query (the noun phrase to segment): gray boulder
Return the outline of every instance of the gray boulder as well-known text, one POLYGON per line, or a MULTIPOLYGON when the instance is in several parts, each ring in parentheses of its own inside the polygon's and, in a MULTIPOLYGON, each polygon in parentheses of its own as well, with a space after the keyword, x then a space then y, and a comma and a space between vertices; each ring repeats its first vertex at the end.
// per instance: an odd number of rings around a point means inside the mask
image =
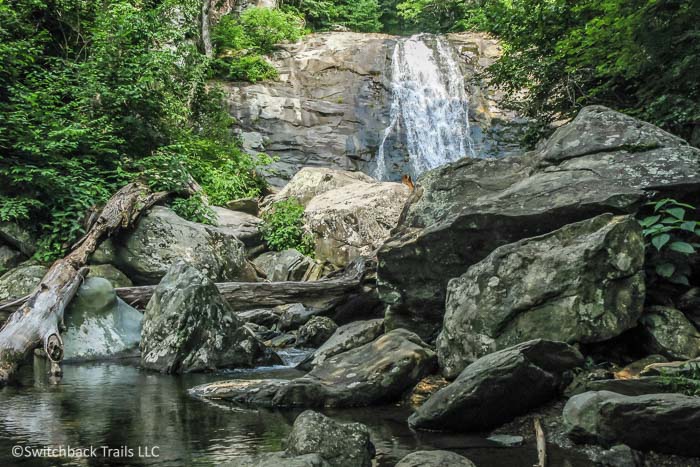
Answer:
POLYGON ((176 373, 213 370, 223 368, 252 367, 257 365, 278 364, 282 361, 261 343, 252 331, 242 323, 219 293, 214 283, 204 274, 188 263, 176 261, 156 289, 145 311, 141 345, 141 363, 144 368, 170 373, 176 373))
POLYGON ((9 247, 9 246, 0 244, 0 275, 4 274, 7 271, 17 266, 21 261, 23 256, 20 252, 9 247))
POLYGON ((290 455, 285 452, 274 452, 250 456, 245 456, 234 459, 221 465, 225 467, 329 467, 329 464, 317 454, 310 454, 302 456, 294 456, 290 455))
POLYGON ((48 269, 47 267, 33 261, 27 261, 10 270, 0 277, 0 302, 23 297, 31 293, 41 282, 48 269))
POLYGON ((540 338, 574 344, 606 341, 636 326, 644 305, 644 244, 640 226, 633 217, 605 215, 568 225, 551 233, 500 247, 480 262, 470 267, 465 274, 449 282, 443 328, 437 340, 437 351, 443 373, 449 378, 454 378, 470 363, 479 357, 524 341, 540 338))
POLYGON ((296 281, 300 281, 304 280, 310 268, 315 264, 314 260, 306 256, 294 249, 290 249, 279 252, 267 252, 255 258, 253 262, 257 268, 264 272, 270 282, 296 281))
POLYGON ((85 361, 106 359, 137 354, 140 340, 143 317, 141 313, 118 298, 112 284, 106 279, 98 277, 88 277, 81 286, 66 311, 65 323, 67 329, 62 335, 65 350, 64 361, 85 361))
POLYGON ((436 451, 416 451, 406 456, 397 463, 395 467, 476 467, 475 464, 465 457, 450 451, 434 450, 436 451))
POLYGON ((569 437, 577 443, 594 443, 606 446, 622 443, 634 449, 687 456, 700 456, 700 445, 696 442, 700 434, 700 398, 676 394, 656 394, 637 396, 628 396, 606 391, 588 392, 572 397, 563 409, 563 419, 569 437))
POLYGON ((31 257, 36 251, 36 240, 33 234, 27 230, 12 222, 2 221, 4 222, 0 222, 0 241, 1 241, 19 251, 26 257, 31 257))
POLYGON ((402 394, 435 369, 436 359, 434 352, 414 334, 399 328, 379 338, 373 342, 337 355, 328 359, 305 376, 294 380, 238 380, 208 384, 192 388, 191 393, 196 396, 215 399, 221 399, 262 406, 285 407, 354 407, 393 402, 400 398, 402 394))
POLYGON ((288 331, 297 329, 306 323, 312 318, 320 313, 320 311, 315 309, 307 308, 301 303, 281 305, 274 309, 280 316, 276 327, 278 331, 288 331))
POLYGON ((633 450, 628 446, 624 445, 616 445, 611 448, 602 452, 595 457, 596 466, 603 467, 640 467, 644 466, 644 456, 641 452, 633 450))
POLYGON ((229 229, 204 225, 184 220, 168 208, 156 206, 140 220, 136 228, 124 237, 115 242, 116 250, 115 265, 125 272, 136 284, 156 284, 165 274, 172 263, 178 259, 185 259, 215 282, 238 281, 256 281, 256 275, 252 267, 246 262, 244 245, 229 229))
POLYGON ((338 328, 337 324, 330 318, 319 316, 314 316, 298 330, 296 343, 298 346, 305 347, 317 348, 329 339, 338 328))
POLYGON ((243 198, 230 201, 226 204, 227 208, 232 211, 242 212, 256 217, 260 214, 259 200, 256 198, 243 198))
POLYGON ((262 220, 255 216, 244 212, 217 207, 212 207, 216 217, 216 223, 219 231, 232 236, 243 242, 247 249, 254 249, 262 246, 263 242, 262 235, 259 229, 262 220))
POLYGON ((376 320, 359 321, 347 324, 338 328, 328 340, 323 343, 300 367, 306 369, 311 369, 323 363, 329 358, 344 352, 371 342, 378 338, 384 331, 384 326, 383 319, 374 319, 376 320))
POLYGON ((646 310, 640 321, 647 340, 647 350, 654 353, 658 353, 672 359, 681 360, 688 360, 700 356, 700 333, 688 319, 678 310, 668 307, 654 306, 646 310))
POLYGON ((583 364, 583 357, 576 349, 564 343, 541 340, 533 340, 483 357, 465 368, 455 381, 435 393, 410 416, 409 423, 413 428, 469 432, 491 429, 533 409, 557 396, 564 385, 568 371, 583 364))
POLYGON ((320 167, 303 167, 298 171, 279 193, 266 200, 267 204, 289 199, 294 199, 305 206, 315 197, 324 193, 358 182, 371 183, 375 183, 374 179, 367 175, 361 172, 352 172, 343 170, 320 167))
POLYGON ((89 267, 90 271, 89 272, 88 277, 98 277, 106 279, 116 288, 127 287, 133 286, 132 281, 120 270, 110 264, 96 264, 89 267))
POLYGON ((500 159, 465 159, 429 172, 420 178, 397 227, 378 253, 378 279, 380 296, 390 307, 387 316, 387 328, 404 327, 418 332, 425 337, 434 336, 442 321, 448 280, 460 275, 500 246, 551 232, 568 224, 606 213, 624 214, 634 212, 651 195, 674 196, 679 188, 692 195, 700 193, 700 150, 653 126, 603 107, 584 108, 572 123, 557 130, 544 147, 523 156, 500 159))

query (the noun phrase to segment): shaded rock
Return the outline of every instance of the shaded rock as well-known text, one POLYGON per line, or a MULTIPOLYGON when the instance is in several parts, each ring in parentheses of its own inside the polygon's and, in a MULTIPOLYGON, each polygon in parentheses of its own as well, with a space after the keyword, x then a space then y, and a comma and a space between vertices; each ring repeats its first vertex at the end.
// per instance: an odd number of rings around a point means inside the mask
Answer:
POLYGON ((250 367, 260 365, 281 363, 280 359, 260 342, 249 328, 245 327, 226 302, 220 295, 216 286, 208 277, 193 266, 182 261, 176 261, 156 289, 145 311, 141 345, 142 354, 141 363, 144 368, 170 373, 214 370, 220 368, 250 367))
POLYGON ((36 240, 31 232, 12 222, 2 221, 4 222, 0 222, 0 240, 10 246, 19 251, 27 257, 31 257, 36 251, 36 240))
POLYGON ((467 458, 453 452, 447 451, 438 450, 434 451, 416 451, 406 456, 397 463, 395 467, 476 467, 474 463, 467 458))
POLYGON ((156 206, 140 220, 136 228, 116 243, 116 252, 115 265, 125 272, 136 284, 156 284, 163 277, 172 263, 178 259, 185 259, 215 282, 238 281, 256 281, 256 275, 252 267, 246 262, 244 245, 226 228, 213 227, 184 220, 168 208, 156 206))
POLYGON ((329 339, 338 328, 337 324, 328 317, 314 316, 299 329, 297 336, 297 345, 304 347, 308 347, 317 348, 329 339))
POLYGON ((309 357, 308 361, 302 364, 300 368, 310 369, 323 363, 326 359, 373 341, 384 332, 383 319, 374 319, 376 320, 358 321, 339 327, 327 341, 326 341, 309 357))
POLYGON ((255 216, 244 212, 227 209, 219 207, 212 207, 213 210, 216 215, 216 222, 219 231, 233 236, 239 240, 249 249, 254 249, 263 245, 262 235, 259 229, 262 220, 255 216))
POLYGON ((8 271, 4 275, 0 276, 0 301, 4 301, 23 297, 31 293, 41 282, 48 269, 48 268, 33 261, 27 261, 8 271))
POLYGON ((295 345, 297 342, 297 337, 296 333, 292 332, 291 333, 287 333, 276 336, 265 342, 266 346, 277 349, 289 347, 295 345))
POLYGON ((608 446, 622 443, 634 449, 687 456, 700 456, 700 445, 696 442, 700 434, 700 398, 674 394, 657 394, 637 396, 627 396, 605 391, 588 392, 572 397, 564 407, 563 416, 568 435, 573 441, 581 443, 594 443, 608 446))
POLYGON ((522 157, 491 160, 465 159, 429 172, 420 178, 397 227, 378 253, 378 279, 380 296, 390 307, 387 316, 387 328, 404 327, 414 330, 426 337, 435 335, 442 321, 448 280, 460 275, 500 246, 553 231, 565 225, 609 212, 617 214, 634 212, 649 195, 672 196, 681 189, 691 198, 700 192, 700 150, 657 128, 603 107, 587 107, 568 125, 557 130, 544 147, 522 157))
POLYGON ((700 356, 700 333, 679 310, 668 307, 655 306, 648 309, 640 320, 647 339, 647 347, 650 352, 659 353, 671 359, 680 360, 687 360, 700 356))
POLYGON ((373 342, 337 355, 328 359, 305 376, 291 381, 277 380, 239 380, 207 384, 193 388, 190 392, 196 396, 215 399, 222 399, 263 406, 284 407, 348 407, 365 406, 395 401, 422 378, 434 370, 436 361, 435 354, 414 334, 399 328, 383 336, 373 342))
POLYGON ((244 325, 251 330, 255 335, 258 339, 264 342, 273 339, 279 335, 276 331, 272 330, 265 326, 249 322, 244 325))
POLYGON ((404 184, 387 182, 383 183, 361 181, 328 191, 313 198, 308 204, 304 213, 305 226, 314 235, 315 257, 321 261, 327 261, 338 267, 346 266, 351 261, 360 256, 372 256, 375 252, 389 236, 391 231, 397 224, 405 202, 409 194, 408 188, 404 184))
POLYGON ((109 264, 98 264, 94 265, 90 265, 88 277, 99 277, 108 280, 114 288, 127 287, 133 286, 132 281, 121 271, 115 267, 109 264))
POLYGON ((223 465, 229 467, 321 467, 329 467, 329 464, 317 454, 311 454, 300 456, 295 456, 282 452, 276 452, 272 453, 265 453, 252 456, 244 456, 239 458, 235 458, 223 465))
POLYGON ((100 243, 89 259, 89 264, 95 264, 99 265, 104 264, 111 264, 115 263, 116 259, 116 247, 114 243, 111 238, 107 238, 100 243))
POLYGON ((415 411, 409 419, 409 424, 416 428, 470 432, 494 428, 556 397, 563 385, 568 371, 583 363, 583 357, 576 349, 564 343, 541 340, 533 340, 485 356, 465 368, 455 381, 437 392, 415 411))
MULTIPOLYGON (((583 385, 571 389, 567 388, 566 395, 571 396, 591 391, 607 391, 629 396, 636 396, 648 394, 671 393, 679 392, 682 388, 683 384, 681 379, 671 380, 667 377, 654 376, 631 379, 608 379, 588 381, 583 385)), ((700 388, 700 381, 692 380, 687 380, 687 384, 691 384, 695 381, 696 387, 700 388)))
POLYGON ((437 349, 441 367, 448 378, 454 378, 467 364, 484 355, 536 337, 569 343, 594 343, 608 340, 635 326, 644 306, 644 243, 638 222, 633 217, 605 215, 568 225, 551 233, 500 247, 483 260, 469 268, 465 274, 449 282, 443 328, 437 340, 437 349))
POLYGON ((0 275, 4 274, 6 271, 15 267, 21 262, 23 256, 20 252, 13 249, 5 245, 0 244, 0 275))
POLYGON ((700 287, 693 287, 683 294, 679 299, 677 304, 678 308, 686 315, 686 317, 692 321, 696 327, 700 329, 700 287))
POLYGON ((267 204, 289 199, 295 199, 300 203, 305 206, 315 197, 329 191, 359 182, 370 183, 376 183, 376 181, 369 176, 361 172, 352 172, 348 171, 322 167, 304 167, 295 173, 293 178, 286 184, 282 190, 270 199, 266 200, 267 204))
POLYGON ((138 347, 140 340, 143 317, 141 313, 118 298, 112 284, 107 279, 100 277, 88 277, 81 286, 66 311, 65 323, 67 329, 62 334, 65 349, 63 361, 84 361, 108 359, 123 356, 138 355, 138 347))
POLYGON ((374 447, 370 440, 369 429, 364 425, 359 423, 341 424, 319 413, 311 411, 306 411, 297 417, 292 430, 287 440, 287 453, 297 456, 311 454, 319 454, 331 467, 368 467, 372 465, 372 459, 375 453, 374 447))
POLYGON ((306 323, 313 317, 319 314, 320 310, 308 309, 301 304, 297 303, 298 304, 281 305, 274 310, 279 313, 280 318, 277 324, 277 330, 282 331, 287 331, 297 329, 306 323))
POLYGON ((280 314, 272 309, 256 309, 237 313, 237 315, 243 323, 252 323, 270 328, 275 327, 280 318, 280 314))
POLYGON ((279 252, 266 252, 252 260, 255 266, 265 273, 267 280, 272 282, 293 281, 300 281, 304 280, 310 268, 315 264, 314 260, 304 255, 295 249, 290 249, 279 252))
POLYGON ((252 215, 257 217, 260 213, 259 202, 257 198, 243 198, 230 201, 225 205, 229 210, 241 212, 252 215))
POLYGON ((642 467, 644 464, 644 456, 641 452, 632 450, 629 446, 623 445, 616 445, 608 450, 604 451, 595 457, 596 465, 602 467, 642 467))

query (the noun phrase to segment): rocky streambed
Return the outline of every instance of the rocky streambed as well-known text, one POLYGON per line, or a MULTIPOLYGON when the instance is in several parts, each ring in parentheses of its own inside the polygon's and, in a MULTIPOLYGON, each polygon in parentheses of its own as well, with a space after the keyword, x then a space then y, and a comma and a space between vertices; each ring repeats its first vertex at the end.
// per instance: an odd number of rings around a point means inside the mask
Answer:
MULTIPOLYGON (((464 159, 428 172, 410 188, 400 183, 380 182, 362 173, 305 167, 279 192, 264 200, 239 200, 217 211, 217 227, 187 222, 165 207, 154 207, 132 232, 109 240, 93 257, 94 269, 67 313, 65 340, 67 362, 63 385, 45 386, 39 354, 32 374, 27 366, 20 386, 3 388, 0 398, 7 413, 0 432, 3 443, 122 442, 167 443, 177 454, 166 462, 208 465, 291 466, 533 465, 536 461, 534 418, 543 424, 550 466, 698 465, 697 428, 700 423, 699 372, 700 341, 697 261, 689 256, 688 285, 662 285, 650 278, 647 240, 638 219, 651 200, 670 198, 697 206, 700 202, 700 151, 660 129, 602 107, 587 108, 533 152, 502 159, 464 159), (260 211, 291 197, 304 205, 304 224, 314 243, 313 259, 295 251, 269 252, 258 231, 260 211), (115 359, 131 357, 132 365, 115 365, 115 359), (77 421, 90 427, 85 434, 75 426, 77 421), (32 392, 40 404, 28 405, 32 392), (42 427, 23 426, 31 419, 42 427)), ((26 261, 0 277, 0 300, 20 297, 39 284, 44 266, 26 261)), ((2 225, 5 248, 26 257, 17 231, 2 225)), ((698 215, 689 207, 684 222, 698 215)))

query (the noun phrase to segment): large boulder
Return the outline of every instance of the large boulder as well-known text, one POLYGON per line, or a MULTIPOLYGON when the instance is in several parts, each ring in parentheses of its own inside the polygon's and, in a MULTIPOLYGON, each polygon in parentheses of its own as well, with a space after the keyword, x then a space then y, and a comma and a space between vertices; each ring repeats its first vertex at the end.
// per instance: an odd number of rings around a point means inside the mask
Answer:
POLYGON ((700 444, 696 442, 700 435, 700 398, 676 394, 654 394, 638 396, 628 396, 606 391, 584 393, 573 397, 567 403, 563 411, 563 419, 570 438, 579 443, 595 443, 607 446, 622 443, 634 449, 687 456, 700 456, 700 444))
POLYGON ((396 229, 379 252, 378 278, 380 296, 390 307, 387 317, 388 328, 403 327, 414 330, 426 337, 435 335, 442 321, 448 280, 460 275, 500 246, 553 231, 565 225, 608 212, 622 214, 634 212, 650 195, 676 196, 681 189, 688 198, 696 198, 700 189, 700 150, 653 126, 603 107, 596 106, 583 109, 573 122, 557 130, 544 147, 525 156, 491 160, 465 159, 429 172, 420 178, 396 229))
POLYGON ((18 250, 27 257, 31 257, 36 251, 36 239, 32 233, 17 224, 10 222, 4 221, 0 223, 0 241, 18 250))
POLYGON ((395 467, 476 467, 475 464, 465 457, 450 451, 435 450, 433 451, 416 451, 406 456, 397 463, 395 467))
POLYGON ((413 428, 469 432, 487 430, 498 426, 556 397, 564 385, 568 372, 583 363, 583 358, 579 351, 565 343, 540 340, 533 340, 485 356, 468 366, 452 383, 436 392, 410 416, 409 423, 413 428))
POLYGON ((245 327, 219 293, 215 284, 203 273, 184 261, 177 261, 172 265, 159 285, 155 288, 154 293, 145 311, 141 345, 141 363, 144 368, 170 373, 176 373, 213 370, 221 368, 232 368, 281 363, 280 359, 263 345, 249 328, 245 327))
POLYGON ((140 340, 143 315, 117 297, 114 287, 107 279, 98 277, 88 277, 81 286, 66 311, 65 325, 67 329, 62 335, 65 350, 64 361, 84 361, 108 359, 126 355, 132 355, 137 352, 140 340))
POLYGON ((236 380, 202 385, 192 389, 191 393, 196 396, 214 399, 221 399, 260 406, 287 407, 353 407, 392 402, 400 398, 402 394, 435 369, 436 359, 434 352, 415 334, 399 328, 370 343, 337 355, 328 359, 305 376, 294 380, 236 380))
POLYGON ((0 277, 0 302, 23 297, 29 294, 40 284, 42 279, 48 270, 46 266, 40 264, 33 261, 27 261, 10 270, 0 277))
POLYGON ((640 321, 646 340, 647 351, 658 353, 672 359, 681 360, 688 360, 700 356, 700 333, 681 311, 670 307, 654 306, 646 310, 640 321))
POLYGON ((215 220, 219 231, 232 236, 243 242, 247 249, 254 250, 262 247, 263 243, 262 235, 259 229, 262 220, 255 216, 244 212, 227 209, 219 207, 212 208, 216 217, 215 220))
POLYGON ((375 320, 358 321, 339 327, 328 340, 315 351, 300 367, 310 369, 323 363, 329 358, 344 352, 371 342, 378 338, 384 331, 384 326, 383 319, 373 319, 375 320))
POLYGON ((305 227, 313 234, 316 258, 321 261, 327 261, 338 267, 343 267, 359 256, 372 256, 375 252, 389 236, 391 231, 397 224, 405 202, 409 195, 409 189, 404 184, 388 182, 383 183, 360 181, 328 191, 313 198, 306 207, 304 214, 305 227))
POLYGON ((266 279, 272 282, 297 281, 301 281, 305 279, 310 268, 314 267, 315 263, 311 258, 306 256, 295 249, 289 249, 279 252, 267 252, 255 258, 253 262, 257 268, 261 270, 266 275, 266 279))
POLYGON ((269 199, 266 200, 267 204, 289 199, 295 199, 305 207, 315 197, 324 193, 349 185, 359 182, 370 183, 375 182, 371 177, 361 172, 356 172, 320 167, 304 167, 295 173, 293 178, 279 192, 269 199))
POLYGON ((0 243, 0 275, 4 274, 8 270, 13 268, 20 264, 23 256, 20 252, 0 243))
POLYGON ((156 206, 140 220, 136 228, 131 232, 115 241, 116 252, 115 265, 125 272, 136 284, 156 284, 165 274, 172 263, 179 258, 188 261, 216 282, 239 281, 256 281, 256 275, 252 267, 246 261, 244 244, 226 227, 216 227, 191 222, 181 218, 168 208, 156 206))
POLYGON ((299 346, 304 347, 317 348, 329 339, 338 328, 337 324, 334 321, 327 317, 319 316, 314 316, 309 321, 299 328, 296 343, 299 346))
POLYGON ((437 348, 441 367, 448 378, 454 378, 470 363, 479 357, 524 341, 539 338, 570 343, 592 343, 608 340, 635 326, 644 306, 644 242, 639 224, 633 217, 605 214, 592 219, 568 225, 551 233, 500 247, 480 262, 470 267, 465 274, 450 281, 447 288, 446 309, 443 328, 437 340, 437 348))
POLYGON ((108 280, 114 288, 129 287, 133 286, 132 281, 121 271, 115 267, 109 264, 96 264, 90 266, 88 277, 99 277, 108 280))

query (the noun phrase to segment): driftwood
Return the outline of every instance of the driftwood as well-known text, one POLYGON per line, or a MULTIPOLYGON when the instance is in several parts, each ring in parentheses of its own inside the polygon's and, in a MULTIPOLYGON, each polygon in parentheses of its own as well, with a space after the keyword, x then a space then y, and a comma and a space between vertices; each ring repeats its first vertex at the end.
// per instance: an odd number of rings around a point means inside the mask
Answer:
POLYGON ((536 442, 538 458, 538 463, 535 467, 546 467, 547 463, 546 440, 544 431, 539 418, 534 418, 534 425, 536 436, 536 442))
POLYGON ((85 236, 76 243, 72 252, 52 265, 37 288, 9 318, 0 330, 0 383, 8 382, 21 362, 36 348, 42 346, 52 364, 52 373, 61 372, 58 364, 63 356, 63 342, 60 336, 65 308, 74 296, 88 270, 85 266, 89 257, 103 239, 122 229, 131 227, 138 219, 142 212, 168 195, 167 193, 151 193, 147 186, 136 181, 120 189, 108 202, 92 223, 85 236))

